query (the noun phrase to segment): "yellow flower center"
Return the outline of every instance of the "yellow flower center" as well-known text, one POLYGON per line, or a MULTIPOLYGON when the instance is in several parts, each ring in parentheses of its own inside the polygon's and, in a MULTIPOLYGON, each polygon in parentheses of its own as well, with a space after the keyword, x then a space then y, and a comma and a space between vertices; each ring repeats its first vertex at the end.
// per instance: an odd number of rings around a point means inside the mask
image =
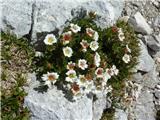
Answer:
POLYGON ((49 43, 52 43, 53 42, 53 38, 51 37, 49 37, 48 40, 49 43))
POLYGON ((75 74, 70 74, 69 77, 71 78, 75 78, 75 74))
POLYGON ((65 54, 67 54, 71 53, 70 52, 69 48, 68 50, 67 48, 65 52, 67 53, 65 54))
POLYGON ((82 83, 86 82, 86 81, 85 77, 81 77, 80 80, 82 83))

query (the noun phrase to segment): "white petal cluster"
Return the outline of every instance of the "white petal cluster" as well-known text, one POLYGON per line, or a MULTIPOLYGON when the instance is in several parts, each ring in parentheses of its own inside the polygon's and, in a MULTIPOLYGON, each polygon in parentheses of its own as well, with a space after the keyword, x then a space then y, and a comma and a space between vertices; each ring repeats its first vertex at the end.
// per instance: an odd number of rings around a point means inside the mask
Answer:
POLYGON ((119 71, 114 64, 111 69, 111 71, 112 71, 114 75, 118 75, 119 71))
POLYGON ((82 47, 82 51, 85 52, 86 52, 88 47, 89 47, 89 43, 85 40, 82 40, 80 43, 82 47))
MULTIPOLYGON (((107 87, 107 81, 113 77, 118 75, 119 71, 115 65, 110 66, 106 66, 106 62, 101 58, 99 51, 99 45, 98 41, 99 37, 99 33, 91 28, 86 28, 86 32, 87 36, 82 37, 85 39, 78 39, 82 41, 79 42, 77 46, 72 45, 72 43, 76 42, 72 37, 76 36, 76 34, 81 33, 81 27, 76 24, 71 23, 70 26, 69 31, 63 33, 60 39, 60 44, 58 43, 56 38, 53 34, 49 34, 45 37, 44 42, 47 45, 52 45, 56 42, 58 47, 59 45, 63 47, 61 51, 64 56, 61 56, 68 62, 66 66, 64 66, 67 71, 65 73, 65 80, 68 85, 63 85, 66 87, 73 93, 74 97, 74 99, 79 99, 82 95, 91 93, 98 93, 101 91, 109 91, 109 87, 107 87), (73 55, 73 50, 77 50, 76 47, 79 47, 80 45, 80 49, 77 53, 81 52, 82 56, 79 57, 82 59, 75 60, 75 52, 73 55), (91 52, 88 58, 83 57, 83 54, 87 56, 88 56, 88 52, 91 52), (90 59, 87 59, 92 57, 93 61, 93 63, 89 63, 90 59), (72 49, 71 46, 74 46, 75 48, 72 49)), ((43 74, 42 79, 45 83, 47 85, 51 88, 51 85, 55 84, 57 80, 59 77, 58 73, 54 72, 48 72, 47 74, 43 74)), ((132 52, 128 45, 126 45, 124 57, 123 55, 122 59, 125 63, 129 63, 131 55, 128 55, 132 52)), ((120 41, 124 41, 125 37, 121 27, 118 30, 118 37, 120 41)), ((41 52, 37 52, 36 54, 37 58, 41 56, 41 52)))
POLYGON ((72 39, 72 33, 73 32, 69 31, 62 34, 62 41, 64 45, 68 44, 72 39))
POLYGON ((64 56, 69 57, 71 57, 73 53, 72 48, 71 48, 67 46, 68 47, 64 47, 63 50, 64 56))
POLYGON ((51 85, 55 83, 59 77, 59 75, 55 72, 50 72, 52 73, 48 72, 47 74, 43 74, 42 79, 44 82, 45 80, 45 84, 49 86, 50 88, 51 86, 51 85))
POLYGON ((67 75, 66 80, 68 82, 73 82, 71 83, 75 82, 76 78, 77 78, 76 73, 76 71, 74 70, 70 70, 65 74, 67 75))
POLYGON ((35 57, 42 57, 43 55, 43 53, 38 51, 35 52, 35 57))
POLYGON ((97 68, 95 72, 95 74, 97 78, 103 78, 104 71, 103 68, 97 68))
POLYGON ((129 45, 126 45, 126 51, 129 53, 131 53, 131 49, 127 46, 129 45))
POLYGON ((70 26, 71 31, 74 33, 76 33, 80 31, 81 29, 81 27, 76 24, 71 23, 70 26))
POLYGON ((44 42, 46 45, 54 45, 52 44, 57 43, 57 41, 56 37, 52 34, 49 34, 45 37, 44 42))
POLYGON ((118 37, 120 41, 123 41, 125 38, 124 34, 121 27, 120 29, 119 27, 118 32, 118 37))
POLYGON ((90 46, 91 50, 96 51, 99 47, 99 43, 96 41, 92 41, 90 44, 90 46))
POLYGON ((122 59, 125 63, 129 63, 130 61, 130 55, 126 54, 122 57, 122 59))
POLYGON ((94 63, 96 66, 97 67, 101 66, 100 65, 101 60, 100 56, 96 51, 94 58, 94 63))
POLYGON ((74 68, 76 64, 71 61, 67 64, 67 69, 70 70, 70 69, 74 69, 74 68))
POLYGON ((78 62, 78 67, 82 69, 82 70, 86 70, 84 69, 88 68, 88 65, 86 60, 84 59, 80 59, 78 62))
POLYGON ((96 41, 98 41, 99 37, 98 32, 97 32, 91 28, 86 28, 86 31, 87 35, 94 39, 96 41))
POLYGON ((109 69, 108 67, 105 71, 104 76, 104 80, 107 81, 110 79, 111 79, 112 76, 117 76, 119 72, 119 71, 116 67, 115 65, 111 65, 113 66, 109 69))

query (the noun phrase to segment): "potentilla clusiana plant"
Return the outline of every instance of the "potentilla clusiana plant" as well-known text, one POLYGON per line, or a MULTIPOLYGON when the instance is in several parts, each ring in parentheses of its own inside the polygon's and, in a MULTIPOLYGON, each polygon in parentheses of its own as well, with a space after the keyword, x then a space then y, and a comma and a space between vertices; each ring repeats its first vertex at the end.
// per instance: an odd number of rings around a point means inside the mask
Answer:
MULTIPOLYGON (((57 86, 60 86, 71 92, 75 99, 87 94, 91 93, 96 94, 100 92, 106 92, 107 94, 108 89, 107 85, 107 81, 116 78, 119 74, 121 72, 116 63, 112 62, 112 58, 111 55, 107 55, 104 48, 107 42, 107 37, 105 38, 106 34, 106 30, 103 30, 96 25, 92 16, 86 16, 85 18, 79 19, 73 19, 67 27, 65 27, 63 32, 60 36, 56 36, 50 33, 46 35, 43 41, 45 45, 45 51, 41 54, 38 52, 36 56, 36 63, 37 67, 36 71, 41 79, 43 85, 47 85, 50 88, 57 86)), ((116 27, 116 35, 117 39, 116 43, 121 44, 125 45, 125 52, 122 51, 123 55, 120 59, 117 60, 118 64, 120 62, 128 65, 131 61, 132 56, 131 54, 132 50, 129 47, 128 43, 124 42, 126 38, 122 28, 116 27)))

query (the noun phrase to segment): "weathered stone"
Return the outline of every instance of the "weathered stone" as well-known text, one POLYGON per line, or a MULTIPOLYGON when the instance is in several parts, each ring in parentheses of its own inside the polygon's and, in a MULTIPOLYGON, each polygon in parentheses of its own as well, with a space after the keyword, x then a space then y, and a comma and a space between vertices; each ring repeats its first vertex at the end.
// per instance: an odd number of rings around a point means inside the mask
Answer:
POLYGON ((143 76, 143 82, 141 83, 142 85, 147 87, 150 88, 154 88, 155 85, 159 82, 158 77, 158 72, 156 70, 156 66, 154 66, 154 67, 151 71, 144 75, 143 76))
POLYGON ((160 90, 156 90, 154 94, 156 98, 160 100, 160 90))
POLYGON ((137 83, 141 83, 143 79, 143 77, 140 72, 139 73, 135 73, 133 76, 133 81, 137 83))
POLYGON ((134 30, 137 32, 144 34, 151 34, 153 30, 151 28, 148 24, 145 19, 141 14, 140 12, 137 12, 134 16, 129 19, 129 22, 132 27, 133 25, 134 30))
POLYGON ((124 16, 120 18, 119 19, 119 20, 127 23, 129 19, 129 16, 124 16))
POLYGON ((17 37, 21 37, 27 34, 29 34, 31 27, 32 21, 31 17, 32 19, 32 1, 26 0, 11 0, 13 1, 7 0, 3 0, 3 2, 1 1, 0 3, 2 8, 0 9, 2 9, 2 13, 0 17, 1 21, 2 20, 0 24, 0 29, 5 32, 8 32, 13 33, 17 35, 17 37))
POLYGON ((159 90, 160 90, 160 83, 156 85, 155 88, 159 90))
POLYGON ((157 35, 153 36, 147 36, 146 39, 146 43, 149 48, 156 52, 160 51, 160 36, 155 36, 157 35))
POLYGON ((144 72, 148 72, 152 70, 154 66, 155 62, 154 61, 148 53, 147 49, 143 42, 140 40, 140 49, 141 47, 140 55, 138 59, 139 63, 137 66, 137 69, 144 72))
POLYGON ((33 74, 29 75, 30 81, 29 87, 27 87, 25 88, 28 93, 28 94, 25 99, 24 104, 24 105, 28 107, 31 112, 31 120, 98 120, 100 119, 104 109, 106 108, 106 96, 101 94, 100 94, 96 97, 99 99, 97 99, 94 104, 92 99, 85 96, 80 99, 73 102, 67 100, 61 90, 57 90, 56 86, 46 92, 42 93, 39 93, 33 89, 39 85, 39 83, 40 82, 36 81, 36 76, 33 74))
POLYGON ((158 16, 157 16, 154 18, 153 27, 159 27, 160 29, 160 15, 158 16))
POLYGON ((120 109, 116 109, 114 117, 114 120, 128 120, 127 115, 127 113, 120 109))
POLYGON ((87 1, 83 0, 67 0, 59 1, 61 0, 56 0, 53 2, 48 1, 36 3, 35 12, 36 12, 35 15, 32 38, 35 39, 37 38, 37 33, 48 32, 54 31, 56 28, 61 29, 64 24, 71 19, 76 16, 80 17, 84 16, 87 12, 91 11, 95 11, 100 17, 97 19, 96 20, 97 25, 103 28, 111 25, 116 21, 121 14, 121 12, 123 8, 123 3, 122 1, 118 1, 98 0, 91 0, 87 1))
POLYGON ((1 17, 2 21, 0 25, 0 28, 4 31, 8 31, 12 32, 18 36, 21 37, 27 34, 35 40, 37 39, 37 34, 45 32, 52 32, 56 30, 57 29, 62 29, 64 24, 68 21, 72 19, 73 17, 78 16, 80 17, 90 11, 94 11, 100 16, 96 21, 97 25, 102 27, 106 27, 114 23, 118 18, 121 14, 124 5, 124 1, 122 0, 117 1, 99 0, 87 0, 89 1, 83 0, 56 0, 52 1, 48 0, 44 1, 45 0, 15 0, 9 1, 11 0, 6 0, 2 2, 1 3, 3 13, 1 17))
POLYGON ((146 90, 143 90, 139 96, 139 97, 136 102, 133 108, 133 110, 135 117, 136 120, 155 120, 155 110, 153 100, 153 95, 150 91, 146 90))
POLYGON ((103 110, 107 107, 109 106, 106 106, 106 95, 102 94, 98 94, 97 97, 98 98, 93 104, 93 116, 92 120, 100 120, 100 119, 102 116, 103 110))

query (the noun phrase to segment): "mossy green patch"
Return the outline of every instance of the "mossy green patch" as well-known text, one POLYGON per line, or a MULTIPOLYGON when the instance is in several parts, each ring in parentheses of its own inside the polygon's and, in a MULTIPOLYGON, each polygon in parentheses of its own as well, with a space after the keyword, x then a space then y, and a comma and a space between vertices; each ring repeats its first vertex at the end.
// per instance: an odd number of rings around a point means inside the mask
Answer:
POLYGON ((2 120, 28 120, 29 118, 29 113, 28 109, 23 107, 23 105, 24 97, 28 94, 24 91, 23 87, 26 83, 26 75, 31 69, 32 59, 34 55, 33 49, 26 39, 17 39, 17 37, 13 35, 3 33, 2 31, 1 34, 1 56, 1 68, 2 72, 1 77, 1 116, 2 120))

